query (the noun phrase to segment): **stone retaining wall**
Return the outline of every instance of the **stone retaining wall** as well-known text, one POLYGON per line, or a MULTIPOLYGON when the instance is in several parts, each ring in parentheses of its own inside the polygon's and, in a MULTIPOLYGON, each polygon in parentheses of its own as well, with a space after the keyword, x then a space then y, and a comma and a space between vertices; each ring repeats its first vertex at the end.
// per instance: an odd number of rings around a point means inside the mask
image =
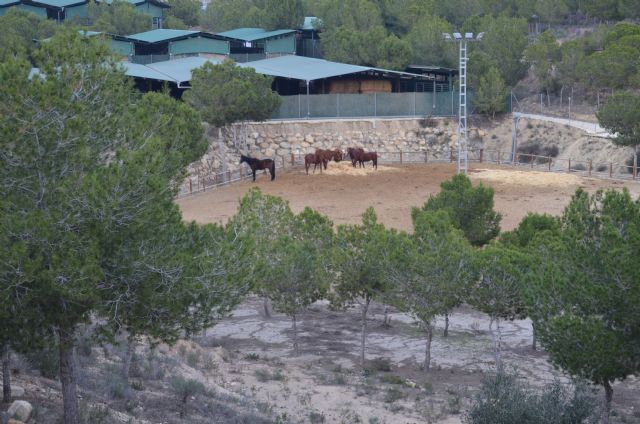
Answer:
MULTIPOLYGON (((237 124, 225 129, 212 128, 205 124, 206 135, 210 142, 209 150, 202 159, 191 166, 190 172, 192 176, 203 176, 221 172, 233 171, 238 168, 239 157, 241 153, 256 157, 282 157, 289 158, 291 154, 302 155, 313 152, 317 149, 341 149, 345 152, 348 147, 362 147, 367 151, 388 152, 420 152, 428 150, 437 154, 455 146, 457 127, 457 121, 447 118, 429 118, 427 119, 375 119, 343 120, 281 121, 272 121, 259 123, 237 124)), ((485 133, 472 128, 468 134, 472 146, 480 146, 485 133)))

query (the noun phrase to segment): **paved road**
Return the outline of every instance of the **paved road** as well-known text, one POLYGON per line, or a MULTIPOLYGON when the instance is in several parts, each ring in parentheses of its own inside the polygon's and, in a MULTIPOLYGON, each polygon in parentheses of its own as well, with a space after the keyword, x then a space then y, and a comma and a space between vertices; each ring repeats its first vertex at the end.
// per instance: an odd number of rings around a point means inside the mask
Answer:
POLYGON ((615 135, 610 134, 606 130, 596 123, 560 118, 542 115, 530 114, 514 112, 512 116, 517 117, 531 119, 556 123, 581 129, 590 134, 598 137, 609 138, 615 138, 615 135))

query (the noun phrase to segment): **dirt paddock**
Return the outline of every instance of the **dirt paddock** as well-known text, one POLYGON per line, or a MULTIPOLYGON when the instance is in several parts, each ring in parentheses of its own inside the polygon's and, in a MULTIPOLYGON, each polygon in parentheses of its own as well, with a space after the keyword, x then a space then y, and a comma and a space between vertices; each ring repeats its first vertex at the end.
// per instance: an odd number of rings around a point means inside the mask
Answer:
MULTIPOLYGON (((331 162, 326 172, 306 175, 303 167, 281 170, 274 182, 270 181, 268 175, 260 174, 255 183, 250 180, 178 200, 185 220, 202 223, 225 222, 236 212, 239 200, 252 186, 260 187, 264 193, 279 196, 288 200, 294 212, 300 212, 306 205, 330 217, 335 224, 358 223, 363 212, 370 206, 374 207, 381 222, 388 227, 411 231, 410 209, 423 204, 430 195, 438 193, 441 182, 452 177, 456 170, 455 164, 409 165, 380 165, 377 171, 372 169, 370 165, 364 170, 352 168, 350 163, 345 162, 337 163, 331 162)), ((512 230, 529 211, 560 215, 577 188, 582 187, 591 192, 600 189, 627 187, 635 198, 640 194, 640 183, 614 181, 581 177, 574 174, 540 172, 481 164, 474 164, 470 169, 469 174, 474 184, 482 183, 495 189, 495 208, 503 215, 502 230, 512 230)))

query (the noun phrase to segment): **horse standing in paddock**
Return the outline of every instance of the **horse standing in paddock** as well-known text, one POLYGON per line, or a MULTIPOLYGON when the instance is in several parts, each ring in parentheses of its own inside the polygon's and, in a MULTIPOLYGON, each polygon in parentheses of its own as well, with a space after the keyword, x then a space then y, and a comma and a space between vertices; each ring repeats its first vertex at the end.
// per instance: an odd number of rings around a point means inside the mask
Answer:
POLYGON ((305 155, 305 168, 307 176, 308 174, 308 170, 312 163, 314 166, 313 173, 315 173, 315 170, 318 165, 320 165, 320 173, 322 173, 323 161, 321 157, 316 153, 312 153, 305 155))
POLYGON ((360 148, 354 148, 350 147, 347 149, 347 153, 352 163, 352 165, 355 169, 356 165, 356 162, 359 162, 357 158, 358 158, 359 154, 363 154, 364 153, 364 149, 360 148))
POLYGON ((275 170, 275 161, 271 159, 258 159, 243 155, 241 155, 240 164, 244 162, 248 164, 252 170, 254 183, 256 179, 256 170, 269 170, 271 177, 272 182, 275 178, 276 173, 275 170))
POLYGON ((361 152, 358 159, 364 169, 364 163, 368 161, 372 161, 374 167, 377 171, 377 152, 361 152))
POLYGON ((327 169, 328 163, 332 159, 336 162, 340 162, 342 159, 342 151, 338 149, 334 150, 329 150, 317 149, 315 154, 320 157, 325 170, 327 169))

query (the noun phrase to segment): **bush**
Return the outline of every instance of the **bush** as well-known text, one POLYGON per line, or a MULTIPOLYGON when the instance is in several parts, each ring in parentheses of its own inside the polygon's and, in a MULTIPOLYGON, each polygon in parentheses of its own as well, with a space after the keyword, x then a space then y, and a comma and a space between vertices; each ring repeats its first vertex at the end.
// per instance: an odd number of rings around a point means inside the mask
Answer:
POLYGON ((370 366, 371 370, 375 371, 386 372, 390 372, 391 370, 391 363, 390 359, 386 358, 376 358, 370 361, 370 366))
POLYGON ((57 379, 59 375, 59 352, 57 344, 53 344, 42 349, 33 351, 26 354, 25 357, 28 363, 33 367, 38 370, 43 377, 51 379, 57 379))
POLYGON ((272 380, 279 381, 284 381, 286 377, 284 375, 280 370, 277 370, 273 373, 266 369, 260 369, 255 371, 255 375, 259 382, 264 382, 272 380))
POLYGON ((190 379, 186 379, 181 376, 176 376, 171 379, 171 385, 176 393, 180 399, 181 403, 181 408, 180 415, 181 419, 186 413, 186 409, 189 398, 198 394, 203 393, 205 389, 204 385, 200 382, 196 380, 190 379))
POLYGON ((583 171, 587 169, 587 167, 583 164, 581 163, 577 163, 579 164, 572 165, 571 170, 576 171, 583 171))
POLYGON ((483 381, 480 391, 475 397, 471 409, 464 415, 464 422, 470 424, 507 424, 516 423, 539 424, 588 423, 595 417, 595 401, 587 392, 585 386, 578 384, 572 394, 557 381, 545 387, 540 391, 535 391, 518 381, 516 374, 500 373, 483 381))
POLYGON ((604 172, 608 170, 610 168, 606 165, 598 165, 596 168, 596 172, 604 172))

